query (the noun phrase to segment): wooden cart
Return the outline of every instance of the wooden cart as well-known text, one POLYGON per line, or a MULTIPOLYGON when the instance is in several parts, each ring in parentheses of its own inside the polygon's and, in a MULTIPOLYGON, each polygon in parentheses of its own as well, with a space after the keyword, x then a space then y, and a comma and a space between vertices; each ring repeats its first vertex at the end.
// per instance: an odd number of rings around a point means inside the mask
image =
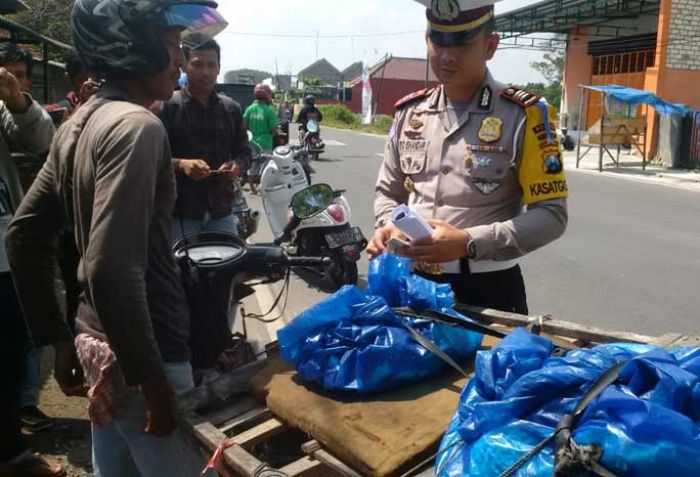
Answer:
MULTIPOLYGON (((263 403, 250 396, 248 382, 266 366, 268 358, 244 366, 206 385, 193 390, 181 398, 182 426, 194 436, 202 448, 211 455, 219 450, 225 467, 231 474, 247 477, 322 477, 329 476, 362 477, 368 473, 341 460, 320 439, 294 428, 275 415, 263 403), (285 447, 286 456, 275 455, 275 448, 285 447), (274 455, 274 462, 265 462, 270 455, 274 455)), ((611 331, 564 321, 554 320, 546 316, 530 317, 488 309, 469 307, 469 316, 479 322, 507 331, 517 327, 528 327, 531 331, 552 337, 553 342, 578 347, 583 347, 612 342, 625 342, 649 344, 667 348, 700 344, 700 338, 673 333, 655 337, 626 332, 611 331)), ((438 442, 394 475, 409 476, 433 476, 433 462, 438 442)))

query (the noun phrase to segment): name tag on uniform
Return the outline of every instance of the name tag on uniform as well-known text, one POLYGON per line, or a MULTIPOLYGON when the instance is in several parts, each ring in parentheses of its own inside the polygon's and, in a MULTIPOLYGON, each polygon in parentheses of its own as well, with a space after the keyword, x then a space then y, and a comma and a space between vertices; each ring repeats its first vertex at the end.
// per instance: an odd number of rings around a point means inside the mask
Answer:
POLYGON ((427 140, 407 140, 403 139, 399 141, 399 153, 403 154, 404 153, 412 152, 417 153, 423 153, 427 152, 427 140))

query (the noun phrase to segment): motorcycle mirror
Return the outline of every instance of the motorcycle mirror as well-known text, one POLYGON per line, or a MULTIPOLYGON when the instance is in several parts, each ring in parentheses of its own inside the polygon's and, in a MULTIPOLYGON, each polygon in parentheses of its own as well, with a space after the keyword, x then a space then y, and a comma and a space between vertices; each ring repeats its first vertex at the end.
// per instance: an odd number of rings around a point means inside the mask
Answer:
POLYGON ((312 185, 296 193, 293 197, 291 203, 292 211, 297 218, 304 220, 312 217, 326 210, 333 200, 333 189, 327 184, 320 184, 312 185))

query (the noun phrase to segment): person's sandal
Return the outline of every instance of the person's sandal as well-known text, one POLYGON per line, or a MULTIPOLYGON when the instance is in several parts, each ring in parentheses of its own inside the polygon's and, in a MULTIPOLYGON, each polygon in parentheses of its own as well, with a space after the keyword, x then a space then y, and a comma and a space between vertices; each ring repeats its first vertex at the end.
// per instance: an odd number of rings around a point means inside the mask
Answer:
POLYGON ((0 463, 0 477, 63 477, 67 474, 60 464, 51 461, 38 454, 34 454, 27 452, 22 456, 8 463, 0 463))

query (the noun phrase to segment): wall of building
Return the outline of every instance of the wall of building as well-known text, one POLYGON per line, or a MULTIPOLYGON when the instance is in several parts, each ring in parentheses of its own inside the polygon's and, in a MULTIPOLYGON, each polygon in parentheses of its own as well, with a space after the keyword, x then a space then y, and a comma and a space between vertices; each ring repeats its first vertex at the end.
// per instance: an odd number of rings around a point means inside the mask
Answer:
POLYGON ((589 84, 591 79, 592 61, 592 57, 587 53, 588 37, 585 28, 570 31, 565 61, 564 89, 563 100, 565 104, 562 110, 561 118, 565 123, 569 130, 576 130, 578 126, 578 122, 582 90, 578 85, 585 84, 589 84))
POLYGON ((698 48, 698 34, 699 30, 698 23, 700 16, 700 0, 673 0, 671 4, 668 42, 667 49, 666 66, 670 69, 700 71, 700 48, 698 48))
MULTIPOLYGON (((370 81, 373 93, 373 103, 375 105, 375 114, 380 114, 393 116, 395 111, 394 104, 403 97, 411 93, 425 88, 425 80, 415 80, 385 79, 382 84, 381 78, 373 78, 370 81)), ((352 100, 346 104, 356 113, 362 112, 362 84, 361 82, 352 87, 352 100)), ((429 85, 434 87, 435 83, 429 85)))

